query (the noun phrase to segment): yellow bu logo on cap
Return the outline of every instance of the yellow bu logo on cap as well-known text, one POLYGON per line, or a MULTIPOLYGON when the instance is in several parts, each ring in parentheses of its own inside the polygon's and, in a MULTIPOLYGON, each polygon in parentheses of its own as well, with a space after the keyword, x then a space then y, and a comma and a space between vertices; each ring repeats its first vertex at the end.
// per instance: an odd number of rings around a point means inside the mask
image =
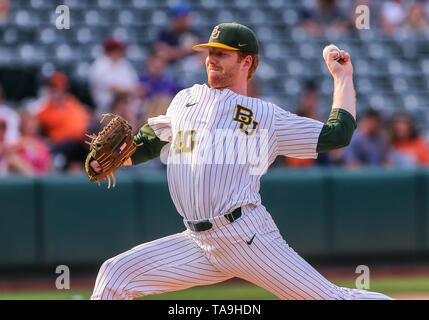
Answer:
POLYGON ((216 26, 213 30, 211 36, 212 39, 218 39, 219 36, 221 31, 219 30, 219 26, 216 26))

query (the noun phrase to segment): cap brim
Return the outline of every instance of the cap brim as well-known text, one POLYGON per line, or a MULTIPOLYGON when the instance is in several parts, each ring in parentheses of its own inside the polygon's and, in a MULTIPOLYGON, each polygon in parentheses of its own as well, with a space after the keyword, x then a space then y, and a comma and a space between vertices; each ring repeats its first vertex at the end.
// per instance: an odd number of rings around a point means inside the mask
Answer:
POLYGON ((206 51, 210 48, 219 48, 228 50, 239 51, 239 49, 220 43, 214 42, 208 42, 210 43, 201 44, 193 46, 193 48, 192 49, 196 51, 206 51))

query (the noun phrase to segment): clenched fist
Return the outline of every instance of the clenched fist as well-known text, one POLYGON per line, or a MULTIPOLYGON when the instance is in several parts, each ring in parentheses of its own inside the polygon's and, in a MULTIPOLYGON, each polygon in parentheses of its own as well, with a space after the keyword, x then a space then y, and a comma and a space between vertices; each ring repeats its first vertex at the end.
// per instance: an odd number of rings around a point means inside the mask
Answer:
POLYGON ((351 78, 353 74, 353 67, 351 61, 350 54, 347 52, 336 47, 336 46, 332 44, 324 48, 323 55, 326 63, 330 72, 334 78, 334 79, 351 78))

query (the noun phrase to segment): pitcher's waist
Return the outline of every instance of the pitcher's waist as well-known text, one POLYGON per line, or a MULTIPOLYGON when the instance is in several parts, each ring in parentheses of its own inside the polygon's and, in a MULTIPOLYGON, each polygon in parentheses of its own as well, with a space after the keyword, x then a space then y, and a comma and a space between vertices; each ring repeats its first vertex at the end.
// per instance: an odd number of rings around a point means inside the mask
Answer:
POLYGON ((193 221, 191 220, 183 220, 186 227, 195 232, 201 232, 209 230, 215 226, 226 225, 224 224, 232 223, 238 219, 242 216, 242 210, 240 206, 231 212, 224 215, 217 216, 210 219, 193 221))

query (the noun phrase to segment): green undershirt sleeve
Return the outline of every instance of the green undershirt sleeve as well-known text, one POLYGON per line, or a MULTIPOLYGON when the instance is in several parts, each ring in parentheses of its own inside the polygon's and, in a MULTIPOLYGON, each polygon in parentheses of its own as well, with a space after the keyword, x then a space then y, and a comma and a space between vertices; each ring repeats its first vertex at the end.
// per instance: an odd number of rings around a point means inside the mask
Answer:
POLYGON ((152 128, 148 124, 144 124, 140 129, 138 133, 134 136, 134 142, 137 144, 144 143, 140 146, 138 146, 134 154, 131 156, 132 164, 136 165, 158 157, 160 154, 162 147, 168 143, 167 141, 161 141, 156 135, 152 128))
POLYGON ((317 147, 316 151, 319 153, 328 151, 346 146, 350 143, 353 133, 357 126, 356 122, 353 116, 347 111, 343 109, 339 108, 334 108, 331 112, 329 117, 327 121, 324 125, 319 136, 318 141, 317 147))

